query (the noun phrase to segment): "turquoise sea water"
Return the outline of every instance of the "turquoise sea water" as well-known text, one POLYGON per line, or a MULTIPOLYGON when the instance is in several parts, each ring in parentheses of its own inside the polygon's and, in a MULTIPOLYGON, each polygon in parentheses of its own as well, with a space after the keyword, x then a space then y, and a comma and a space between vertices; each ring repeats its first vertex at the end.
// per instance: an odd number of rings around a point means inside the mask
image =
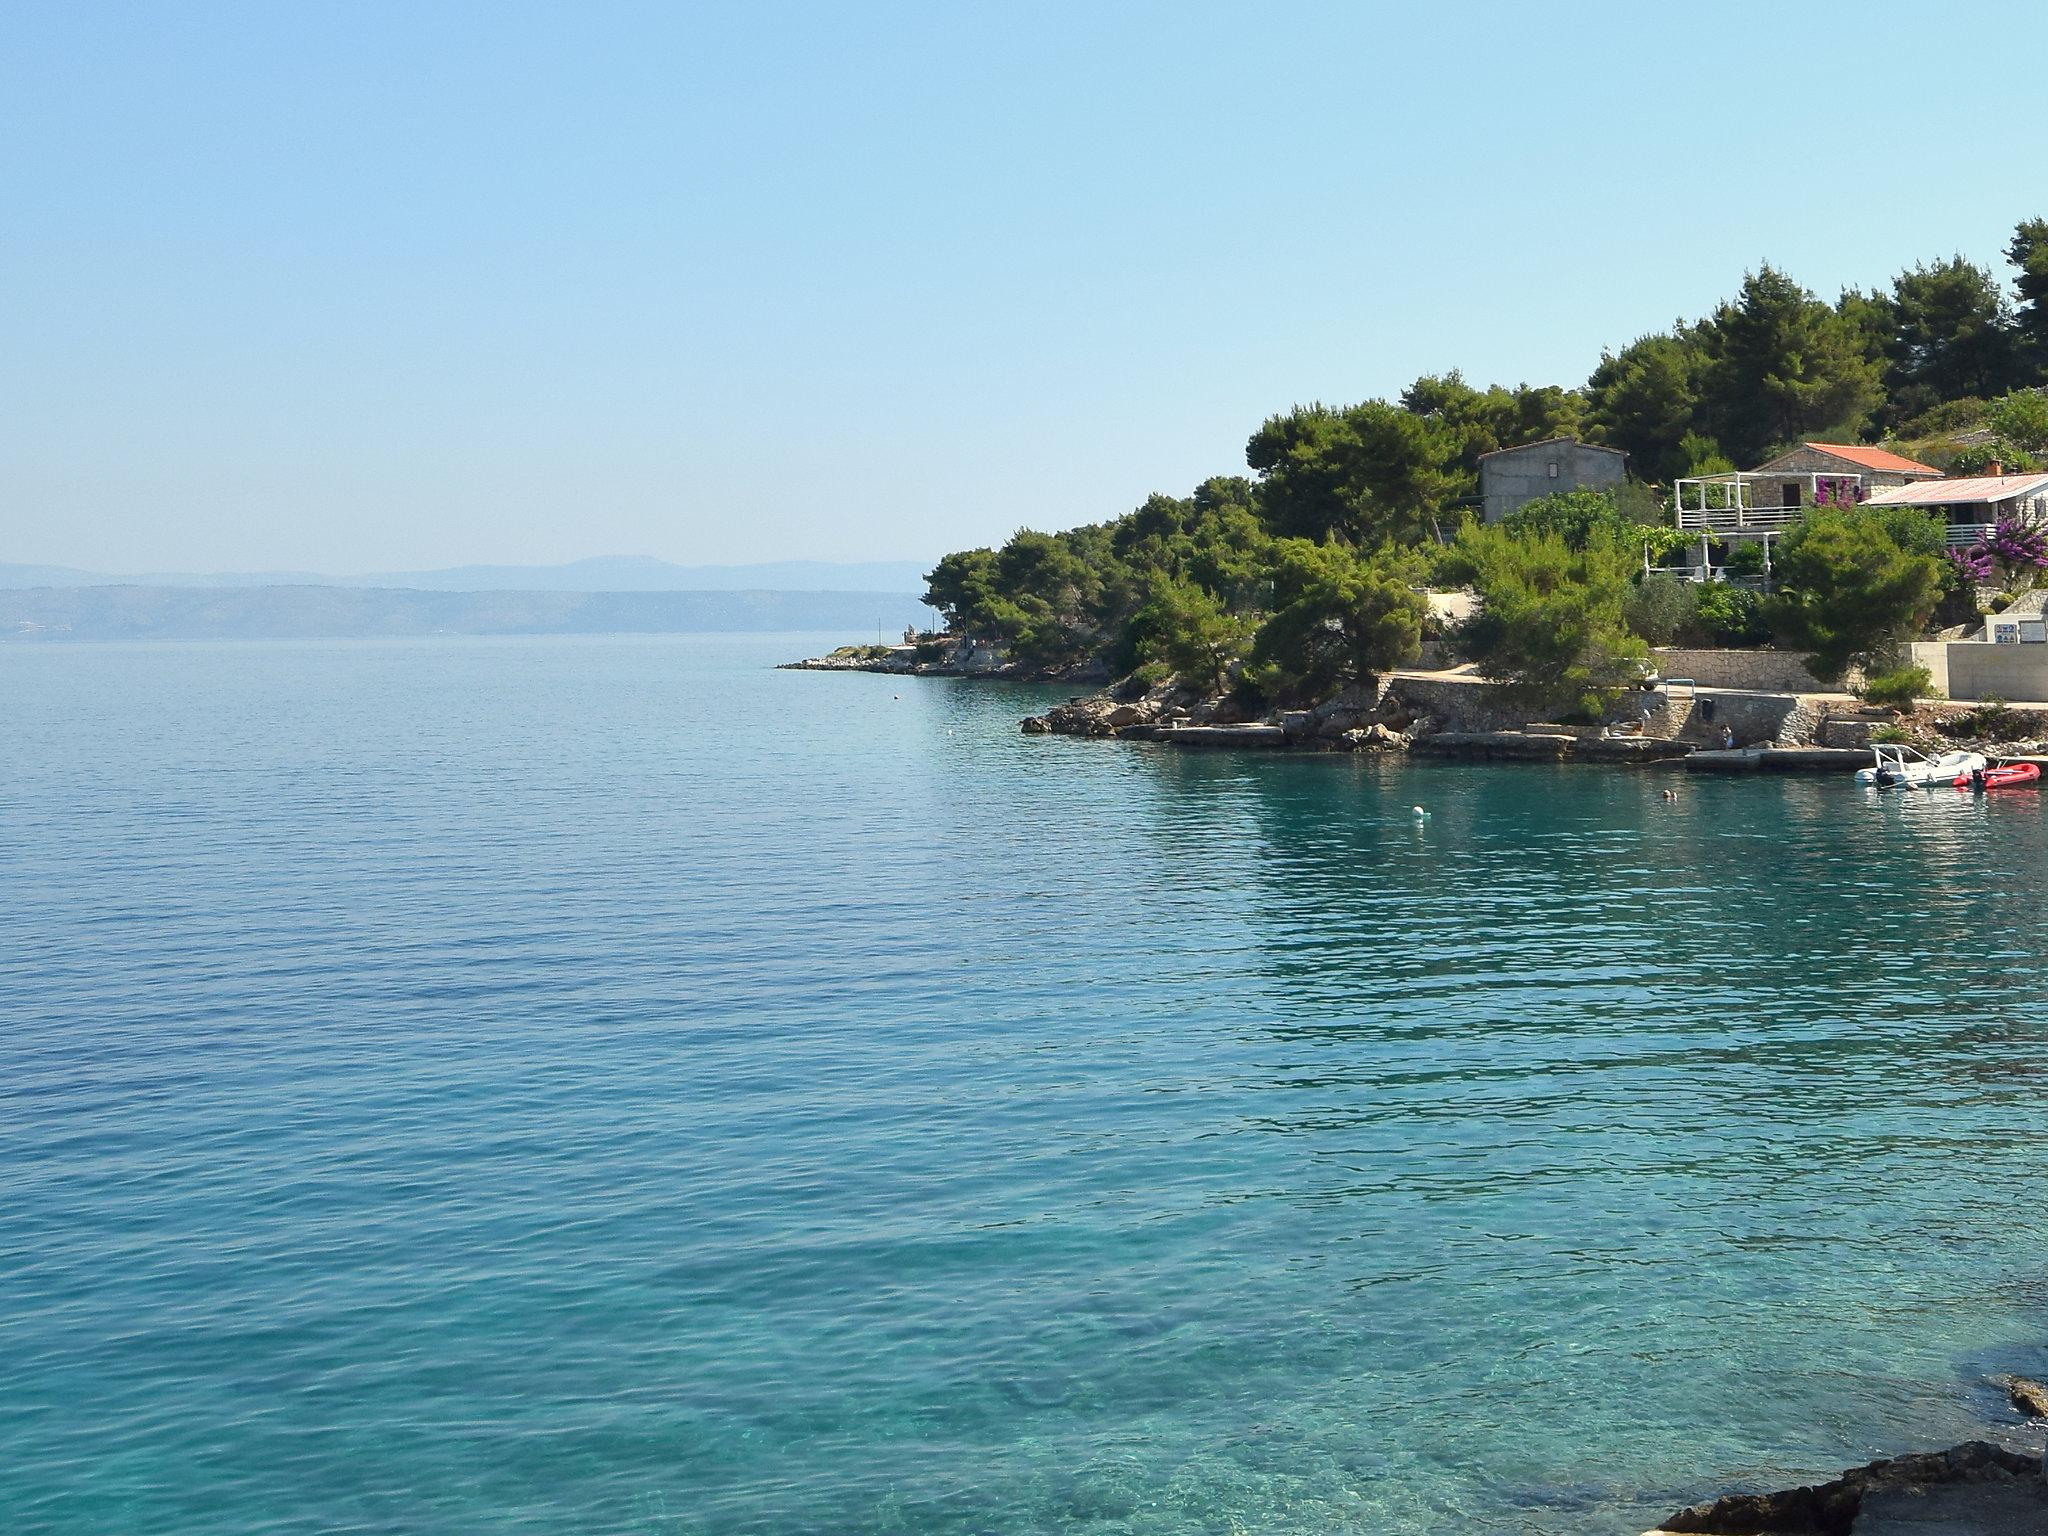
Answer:
POLYGON ((1984 1375, 2047 1366, 2048 819, 2036 794, 1871 798, 1838 781, 1721 781, 1600 770, 1202 754, 1019 736, 1045 689, 768 671, 819 637, 0 650, 7 731, 0 808, 0 1503, 8 1530, 73 1533, 1414 1532, 1635 1532, 1688 1498, 1986 1432, 2028 1445, 1984 1375))

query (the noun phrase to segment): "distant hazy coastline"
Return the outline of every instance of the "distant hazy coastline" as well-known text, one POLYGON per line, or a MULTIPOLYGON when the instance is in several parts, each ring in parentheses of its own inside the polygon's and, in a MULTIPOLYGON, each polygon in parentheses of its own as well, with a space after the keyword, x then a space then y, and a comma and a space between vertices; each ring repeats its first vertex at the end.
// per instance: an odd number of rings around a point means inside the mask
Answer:
POLYGON ((172 639, 358 638, 442 634, 481 635, 807 631, 836 631, 863 637, 898 637, 905 626, 931 618, 915 597, 905 592, 750 590, 726 591, 444 591, 278 584, 255 586, 96 585, 0 589, 0 643, 172 639))
POLYGON ((0 590, 52 587, 103 587, 108 586, 237 588, 294 586, 457 592, 561 592, 616 593, 661 591, 682 593, 765 592, 913 593, 923 591, 926 562, 896 561, 854 563, 796 560, 740 565, 678 565, 644 556, 604 556, 556 565, 473 565, 426 570, 344 575, 289 571, 229 572, 99 572, 66 566, 0 563, 0 590))

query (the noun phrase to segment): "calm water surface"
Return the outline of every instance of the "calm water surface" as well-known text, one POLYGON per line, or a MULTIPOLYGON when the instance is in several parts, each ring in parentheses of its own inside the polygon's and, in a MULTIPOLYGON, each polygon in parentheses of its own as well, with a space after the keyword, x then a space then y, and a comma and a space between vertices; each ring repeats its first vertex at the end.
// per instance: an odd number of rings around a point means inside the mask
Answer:
POLYGON ((1743 1480, 1777 1482, 2012 1425, 1985 1373, 2047 1367, 2048 819, 2036 794, 1873 799, 1838 782, 1726 782, 1586 770, 1193 754, 1017 735, 1043 689, 766 671, 821 638, 744 638, 1 650, 0 869, 0 1500, 9 1530, 68 1533, 1376 1532, 1635 1532, 1685 1498, 1743 1480))

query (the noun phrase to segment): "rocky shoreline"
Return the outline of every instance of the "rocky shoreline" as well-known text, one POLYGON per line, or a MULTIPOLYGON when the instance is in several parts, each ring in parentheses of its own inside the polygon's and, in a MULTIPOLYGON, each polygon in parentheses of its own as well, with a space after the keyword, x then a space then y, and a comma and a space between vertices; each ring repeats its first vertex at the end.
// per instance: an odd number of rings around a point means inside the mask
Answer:
POLYGON ((1171 682, 1147 686, 1133 677, 1021 722, 1025 734, 1154 741, 1191 748, 1304 752, 1399 752, 1432 758, 1477 758, 1507 762, 1587 762, 1636 766, 1672 764, 1700 772, 1833 772, 1870 763, 1871 741, 1901 741, 1932 754, 1966 748, 2004 760, 2048 762, 2048 711, 1924 703, 1910 715, 1870 706, 1846 694, 1798 694, 1727 688, 1648 688, 1627 694, 1600 725, 1529 720, 1502 689, 1467 669, 1444 672, 1394 672, 1365 688, 1349 688, 1311 708, 1252 715, 1230 696, 1202 696, 1171 682))
POLYGON ((1918 1533, 1922 1536, 2037 1536, 2048 1529, 2048 1480, 2043 1477, 2043 1458, 2015 1452, 1986 1441, 1972 1441, 1942 1452, 1909 1454, 1851 1469, 1829 1482, 1770 1493, 1730 1495, 1678 1511, 1646 1536, 1885 1536, 1889 1533, 1918 1533))
MULTIPOLYGON (((2048 1531, 2048 1469, 2042 1458, 1977 1439, 1941 1452, 1911 1453, 1850 1468, 1832 1481, 1766 1493, 1731 1494, 1677 1511, 1645 1536, 1940 1536, 2041 1536, 2048 1531)), ((2021 1376, 1995 1378, 2020 1417, 2036 1425, 2048 1419, 2048 1386, 2021 1376)))
POLYGON ((1110 682, 1110 671, 1097 661, 1070 668, 1037 668, 1008 660, 995 650, 948 638, 895 645, 848 645, 820 657, 806 658, 780 664, 777 670, 877 673, 902 676, 975 678, 1030 682, 1061 682, 1082 685, 1101 685, 1110 682))
POLYGON ((1499 688, 1466 671, 1393 673, 1367 687, 1352 687, 1310 708, 1280 711, 1252 718, 1231 698, 1205 698, 1170 683, 1148 688, 1131 679, 1022 721, 1024 733, 1157 742, 1179 747, 1337 752, 1386 751, 1436 758, 1643 765, 1678 764, 1697 771, 1832 772, 1867 764, 1873 732, 1893 724, 1892 714, 1846 698, 1696 689, 1675 700, 1668 692, 1647 692, 1625 699, 1615 718, 1597 726, 1527 720, 1499 688), (1722 741, 1724 727, 1737 737, 1732 751, 1722 741))
POLYGON ((1606 721, 1593 725, 1529 720, 1507 692, 1469 668, 1398 670, 1305 708, 1256 711, 1235 694, 1207 695, 1170 679, 1150 684, 1136 674, 1111 683, 1099 662, 1068 669, 1029 668, 1009 661, 993 650, 950 639, 895 646, 848 646, 828 655, 783 664, 786 670, 841 671, 1095 685, 1099 688, 1020 722, 1024 734, 1153 742, 1180 748, 1330 752, 1387 751, 1434 758, 1679 766, 1702 772, 1835 772, 1867 764, 1873 740, 1893 740, 1934 753, 1964 747, 2001 760, 2048 762, 2048 708, 1924 701, 1909 713, 1871 706, 1849 695, 1669 684, 1626 694, 1606 721))

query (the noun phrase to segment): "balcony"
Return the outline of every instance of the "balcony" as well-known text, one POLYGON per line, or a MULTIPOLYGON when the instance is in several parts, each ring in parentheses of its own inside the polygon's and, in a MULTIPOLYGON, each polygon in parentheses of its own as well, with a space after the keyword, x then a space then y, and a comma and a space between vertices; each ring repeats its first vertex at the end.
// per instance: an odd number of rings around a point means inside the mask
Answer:
POLYGON ((1832 497, 1861 489, 1861 475, 1730 472, 1722 475, 1682 478, 1674 483, 1674 497, 1678 528, 1720 535, 1764 535, 1780 533, 1800 520, 1820 498, 1824 487, 1832 497))

